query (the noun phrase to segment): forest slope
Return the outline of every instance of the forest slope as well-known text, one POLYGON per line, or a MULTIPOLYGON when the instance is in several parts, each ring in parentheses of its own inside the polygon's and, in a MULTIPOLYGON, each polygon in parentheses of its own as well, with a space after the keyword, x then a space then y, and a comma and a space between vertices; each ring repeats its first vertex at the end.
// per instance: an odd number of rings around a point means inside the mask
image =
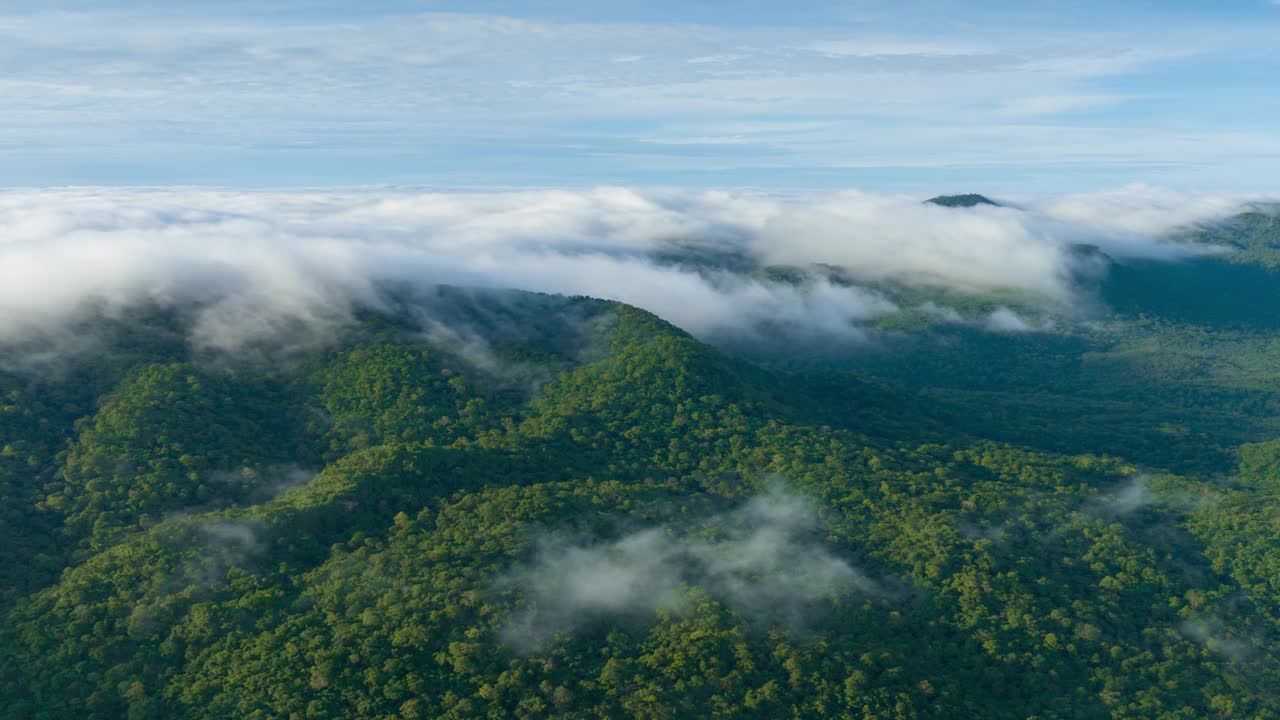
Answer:
POLYGON ((450 317, 463 333, 423 335, 393 316, 371 316, 326 347, 295 352, 284 363, 195 357, 165 337, 136 332, 53 376, 6 375, 3 531, 8 562, 29 569, 5 596, 0 658, 0 716, 16 718, 458 718, 565 717, 1131 718, 1274 717, 1279 713, 1280 592, 1273 542, 1277 451, 1273 444, 1248 446, 1230 480, 1180 477, 1113 457, 1057 451, 1088 440, 1025 427, 1018 446, 982 439, 983 421, 960 422, 955 405, 901 386, 834 373, 797 376, 735 360, 635 307, 582 299, 461 294, 450 317))

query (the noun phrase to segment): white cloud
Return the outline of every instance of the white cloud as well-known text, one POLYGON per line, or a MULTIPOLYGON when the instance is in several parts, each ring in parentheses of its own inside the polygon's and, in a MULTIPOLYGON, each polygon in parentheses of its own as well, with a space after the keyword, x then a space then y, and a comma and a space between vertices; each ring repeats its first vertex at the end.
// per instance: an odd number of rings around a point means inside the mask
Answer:
POLYGON ((194 339, 202 345, 227 349, 280 334, 292 326, 322 328, 343 322, 357 306, 377 307, 387 282, 510 288, 615 299, 648 309, 696 335, 711 337, 769 326, 799 332, 858 338, 861 324, 897 310, 874 286, 885 281, 977 292, 1012 289, 1065 306, 1073 301, 1071 244, 1086 241, 1129 255, 1173 258, 1186 251, 1151 237, 1164 227, 1227 214, 1235 205, 1225 199, 1187 200, 1174 213, 1157 192, 1142 189, 1040 202, 1049 215, 1006 207, 950 209, 920 203, 921 198, 848 192, 788 195, 602 188, 488 193, 439 193, 391 190, 278 192, 183 189, 80 189, 0 192, 0 341, 56 334, 88 309, 114 314, 143 302, 202 304, 194 339), (715 267, 694 268, 654 259, 658 252, 722 252, 760 264, 839 266, 844 280, 815 275, 797 284, 715 267))
POLYGON ((503 633, 503 640, 518 649, 536 648, 558 633, 570 632, 584 623, 603 618, 651 617, 659 611, 680 612, 688 608, 688 586, 697 586, 743 613, 782 622, 801 622, 813 611, 812 604, 852 591, 879 594, 881 586, 819 543, 812 535, 819 525, 815 509, 807 499, 775 488, 753 499, 735 511, 705 519, 693 526, 662 525, 634 532, 610 541, 581 544, 552 539, 545 541, 530 564, 515 568, 498 582, 499 587, 520 589, 530 607, 511 618, 503 633))
POLYGON ((479 14, 427 13, 332 20, 118 11, 85 13, 58 12, 0 18, 1 151, 8 155, 0 174, 13 184, 39 173, 69 174, 87 166, 148 167, 176 161, 162 172, 196 174, 193 155, 214 166, 234 158, 264 175, 263 154, 315 178, 317 157, 352 171, 412 156, 416 162, 371 177, 425 177, 456 184, 473 172, 487 181, 512 182, 514 166, 555 177, 556 169, 529 169, 529 158, 552 156, 601 178, 675 168, 656 146, 715 145, 726 173, 745 168, 950 167, 1018 164, 1027 167, 1117 160, 1089 155, 1104 149, 1124 162, 1238 165, 1235 146, 1251 143, 1256 155, 1274 156, 1276 135, 1262 128, 1235 140, 1204 127, 1170 130, 1166 122, 1128 127, 1073 127, 1073 133, 1097 136, 1086 149, 1051 144, 1057 129, 1039 126, 1041 117, 1128 100, 1142 91, 1111 92, 1096 80, 1134 74, 1178 56, 1214 51, 1224 40, 1188 32, 1169 35, 1021 32, 968 29, 952 38, 899 22, 897 27, 726 27, 665 24, 555 22, 479 14), (793 123, 789 133, 745 134, 723 129, 747 119, 793 123), (454 155, 488 160, 481 169, 458 167, 454 155))
POLYGON ((1250 201, 1274 199, 1264 195, 1180 192, 1141 184, 1133 184, 1120 189, 1101 192, 1079 193, 1037 201, 1030 204, 1031 208, 1050 217, 1116 232, 1148 237, 1176 228, 1192 226, 1203 220, 1225 217, 1250 201))
POLYGON ((782 210, 765 225, 757 247, 770 262, 794 264, 823 263, 844 267, 856 277, 872 281, 889 280, 957 287, 973 291, 1008 288, 1040 293, 1064 300, 1069 295, 1067 244, 1072 239, 1066 231, 1055 237, 1037 227, 1037 218, 1009 208, 983 208, 960 211, 921 203, 919 198, 844 192, 818 197, 814 202, 782 210))
POLYGON ((1117 95, 1033 95, 1012 99, 1004 104, 1003 108, 1006 113, 1017 116, 1044 116, 1097 108, 1126 101, 1128 97, 1117 95))
POLYGON ((1032 323, 1007 307, 999 307, 989 314, 985 323, 985 327, 992 332, 1007 333, 1021 333, 1030 332, 1037 329, 1032 323))
POLYGON ((1187 620, 1180 625, 1179 630, 1184 636, 1233 661, 1242 661, 1250 659, 1255 653, 1256 648, 1253 639, 1234 637, 1219 618, 1187 620))
POLYGON ((991 54, 991 49, 971 46, 921 42, 896 42, 872 39, 868 40, 854 40, 822 41, 810 44, 804 48, 827 56, 840 57, 876 58, 881 57, 908 57, 947 58, 991 54))

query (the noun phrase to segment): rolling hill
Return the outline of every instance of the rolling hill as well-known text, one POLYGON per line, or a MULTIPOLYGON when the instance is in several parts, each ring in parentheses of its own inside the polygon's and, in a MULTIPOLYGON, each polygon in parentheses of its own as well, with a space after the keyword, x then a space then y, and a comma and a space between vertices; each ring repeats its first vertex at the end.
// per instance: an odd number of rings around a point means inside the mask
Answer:
POLYGON ((815 363, 755 362, 705 344, 648 313, 619 303, 522 293, 441 289, 432 299, 432 332, 399 310, 369 311, 326 343, 272 355, 205 357, 181 342, 181 310, 96 321, 102 345, 46 375, 15 368, 3 376, 4 583, 0 715, 16 718, 913 717, 1104 718, 1267 717, 1279 713, 1280 579, 1272 535, 1278 458, 1265 328, 1123 315, 1124 330, 1008 334, 935 328, 900 337, 914 349, 891 363, 866 353, 815 363))

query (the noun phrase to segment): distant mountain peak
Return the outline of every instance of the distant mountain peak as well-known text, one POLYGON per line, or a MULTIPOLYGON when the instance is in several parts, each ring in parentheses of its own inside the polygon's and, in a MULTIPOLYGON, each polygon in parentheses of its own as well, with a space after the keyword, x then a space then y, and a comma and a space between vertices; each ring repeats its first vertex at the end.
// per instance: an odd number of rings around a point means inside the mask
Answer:
POLYGON ((933 197, 925 202, 946 207, 972 207, 980 205, 985 205, 998 206, 1001 205, 980 194, 971 194, 947 195, 933 197))

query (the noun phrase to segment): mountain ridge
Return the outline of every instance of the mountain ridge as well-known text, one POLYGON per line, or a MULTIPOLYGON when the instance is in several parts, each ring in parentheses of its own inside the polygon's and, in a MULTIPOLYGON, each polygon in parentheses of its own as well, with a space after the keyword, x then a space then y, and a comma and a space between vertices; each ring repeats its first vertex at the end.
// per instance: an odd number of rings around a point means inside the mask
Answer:
MULTIPOLYGON (((286 364, 258 351, 214 356, 184 338, 184 312, 159 323, 150 311, 102 325, 99 353, 66 356, 61 373, 33 379, 30 367, 3 374, 4 553, 23 576, 0 600, 0 718, 337 717, 381 718, 783 716, 1128 718, 1276 714, 1280 620, 1269 522, 1275 507, 1276 407, 1266 328, 1225 324, 1191 325, 1124 311, 1103 328, 997 332, 978 327, 925 327, 798 367, 706 344, 650 312, 615 302, 505 291, 449 289, 364 310, 320 342, 293 343, 286 364)), ((812 349, 794 341, 778 347, 796 357, 812 349)))
POLYGON ((998 207, 1002 205, 982 195, 975 193, 966 193, 968 194, 941 195, 930 198, 925 203, 944 207, 961 208, 968 208, 980 206, 991 206, 998 207))

